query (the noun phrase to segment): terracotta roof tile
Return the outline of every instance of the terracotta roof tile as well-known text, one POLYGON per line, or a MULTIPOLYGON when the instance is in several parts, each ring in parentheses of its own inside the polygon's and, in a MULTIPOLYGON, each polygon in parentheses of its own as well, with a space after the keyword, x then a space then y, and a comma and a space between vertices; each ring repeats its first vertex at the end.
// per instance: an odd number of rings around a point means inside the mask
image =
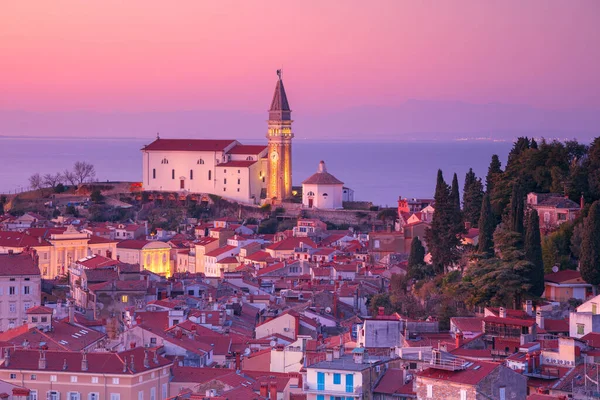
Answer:
POLYGON ((199 139, 158 139, 141 149, 147 151, 224 151, 229 146, 235 143, 235 140, 221 140, 199 139))

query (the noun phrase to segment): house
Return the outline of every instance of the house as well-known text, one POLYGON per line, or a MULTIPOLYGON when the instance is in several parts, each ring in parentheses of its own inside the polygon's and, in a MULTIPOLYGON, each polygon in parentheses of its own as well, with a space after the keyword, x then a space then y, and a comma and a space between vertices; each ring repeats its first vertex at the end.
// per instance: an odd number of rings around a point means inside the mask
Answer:
POLYGON ((294 253, 297 249, 316 249, 317 247, 313 240, 307 237, 291 237, 278 241, 266 247, 266 251, 274 258, 278 259, 289 258, 293 257, 294 253))
POLYGON ((255 337, 258 339, 272 336, 278 334, 295 342, 300 331, 300 315, 295 311, 291 310, 287 310, 275 317, 257 325, 255 329, 255 337))
POLYGON ((371 254, 371 262, 377 262, 386 256, 391 254, 402 253, 406 252, 404 236, 403 232, 393 231, 384 231, 380 232, 369 232, 369 242, 368 246, 369 254, 371 254))
POLYGON ((331 209, 339 209, 343 208, 343 183, 328 172, 324 161, 320 161, 317 172, 302 182, 302 189, 303 197, 302 202, 303 206, 308 208, 331 209))
POLYGON ((145 225, 133 224, 118 224, 114 230, 114 238, 118 240, 132 239, 136 239, 145 238, 146 234, 147 234, 145 225))
POLYGON ((194 243, 195 255, 195 270, 191 272, 200 273, 205 273, 205 255, 210 252, 219 248, 220 247, 218 238, 208 237, 204 237, 194 243))
POLYGON ((582 279, 580 271, 570 270, 564 270, 545 275, 545 290, 543 295, 547 300, 554 301, 565 302, 572 298, 585 301, 588 298, 593 295, 593 285, 589 284, 582 279))
POLYGON ((374 400, 405 400, 414 399, 417 397, 414 391, 413 376, 406 368, 389 368, 385 373, 375 388, 373 395, 374 400))
POLYGON ((166 243, 158 241, 138 240, 125 240, 117 243, 117 258, 122 262, 130 264, 139 264, 143 269, 162 276, 170 277, 172 272, 170 256, 171 247, 166 243))
POLYGON ((527 207, 531 209, 535 209, 538 213, 540 220, 540 229, 544 232, 549 232, 555 229, 562 223, 576 219, 583 205, 583 196, 580 204, 578 204, 567 197, 556 193, 536 193, 532 192, 527 195, 527 207))
POLYGON ((240 250, 238 247, 227 245, 216 249, 204 255, 204 274, 209 277, 221 277, 223 272, 228 272, 233 270, 240 264, 236 257, 240 250))
POLYGON ((37 399, 58 400, 62 399, 75 400, 91 400, 108 399, 112 400, 143 399, 157 399, 159 395, 163 400, 169 396, 169 379, 172 362, 153 351, 139 347, 118 353, 106 352, 80 352, 27 349, 9 350, 5 355, 4 363, 0 367, 0 379, 9 382, 19 383, 30 389, 29 399, 37 399))
POLYGON ((360 346, 368 349, 373 348, 388 348, 401 347, 404 339, 403 335, 405 324, 397 313, 390 315, 385 315, 383 307, 379 307, 378 315, 372 318, 365 318, 362 326, 358 328, 357 343, 360 346))
POLYGON ((317 219, 305 219, 301 218, 297 220, 297 225, 293 229, 293 235, 296 237, 316 237, 324 235, 327 229, 326 223, 317 219))
POLYGON ((304 384, 304 390, 307 396, 307 400, 325 400, 325 398, 345 397, 347 399, 360 399, 369 400, 373 399, 373 392, 377 383, 387 370, 399 364, 398 359, 387 356, 372 356, 363 348, 355 348, 351 354, 346 354, 342 345, 337 350, 331 349, 326 350, 325 360, 317 362, 306 367, 306 380, 304 384))
POLYGON ((569 336, 573 338, 580 338, 590 333, 600 333, 600 308, 598 307, 600 304, 600 295, 597 295, 577 307, 575 311, 570 312, 569 321, 569 336))
POLYGON ((37 257, 33 251, 27 251, 20 254, 0 254, 0 330, 4 331, 21 326, 27 319, 26 314, 28 309, 40 305, 41 293, 41 280, 40 271, 38 265, 37 257))
POLYGON ((472 362, 458 358, 444 359, 439 352, 434 350, 430 367, 416 374, 415 389, 418 399, 478 399, 482 398, 491 399, 525 399, 527 395, 527 377, 501 364, 482 361, 472 362))

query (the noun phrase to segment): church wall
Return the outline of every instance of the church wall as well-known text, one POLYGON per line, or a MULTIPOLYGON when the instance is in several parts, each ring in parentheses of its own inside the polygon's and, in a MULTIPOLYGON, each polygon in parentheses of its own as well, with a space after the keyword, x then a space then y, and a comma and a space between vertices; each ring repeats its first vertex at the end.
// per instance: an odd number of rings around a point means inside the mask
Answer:
POLYGON ((313 208, 326 209, 339 209, 343 208, 342 197, 342 184, 336 185, 326 185, 304 184, 303 187, 303 205, 308 208, 310 196, 307 194, 311 192, 315 194, 313 197, 313 208), (322 195, 327 194, 327 197, 322 195))

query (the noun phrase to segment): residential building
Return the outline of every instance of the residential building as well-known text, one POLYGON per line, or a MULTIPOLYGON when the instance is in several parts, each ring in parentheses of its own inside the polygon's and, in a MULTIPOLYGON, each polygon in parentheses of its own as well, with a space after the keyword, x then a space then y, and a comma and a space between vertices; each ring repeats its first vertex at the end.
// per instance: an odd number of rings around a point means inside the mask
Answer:
POLYGON ((593 295, 593 285, 589 284, 582 279, 580 271, 570 270, 563 270, 557 272, 545 275, 545 290, 543 296, 548 300, 552 301, 565 302, 572 298, 584 301, 593 295))
POLYGON ((569 321, 569 336, 573 338, 580 338, 589 333, 600 333, 600 295, 597 295, 577 307, 575 311, 570 312, 569 321))
POLYGON ((38 267, 38 259, 33 251, 27 251, 20 254, 0 254, 0 330, 5 331, 9 329, 15 328, 27 323, 27 309, 40 305, 41 295, 41 280, 40 271, 38 267))
POLYGON ((58 400, 62 399, 73 400, 125 400, 134 399, 163 400, 169 398, 169 381, 172 362, 152 351, 140 347, 118 353, 104 352, 81 352, 42 350, 8 350, 0 367, 0 378, 10 383, 18 383, 30 389, 30 399, 58 400))
POLYGON ((124 263, 133 264, 139 264, 144 270, 148 270, 156 274, 167 277, 171 276, 172 267, 170 257, 171 247, 166 243, 159 241, 137 240, 125 240, 117 243, 117 259, 124 263))
POLYGON ((567 197, 556 193, 536 193, 532 192, 527 195, 527 207, 538 211, 540 222, 540 229, 546 233, 555 229, 561 224, 568 221, 572 221, 578 216, 583 204, 578 204, 567 197))

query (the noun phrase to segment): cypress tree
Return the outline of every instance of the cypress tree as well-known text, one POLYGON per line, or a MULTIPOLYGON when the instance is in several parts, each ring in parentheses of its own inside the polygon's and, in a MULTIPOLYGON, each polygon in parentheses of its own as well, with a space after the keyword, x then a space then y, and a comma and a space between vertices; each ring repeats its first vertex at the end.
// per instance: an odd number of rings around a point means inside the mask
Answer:
POLYGON ((595 285, 600 284, 600 201, 595 201, 590 208, 588 214, 584 222, 584 227, 581 244, 580 271, 583 279, 588 283, 595 285))
POLYGON ((544 290, 544 267, 542 253, 540 232, 539 225, 539 217, 536 210, 532 210, 529 214, 525 238, 525 259, 530 262, 532 266, 529 276, 529 280, 531 285, 530 293, 536 296, 541 296, 544 290))
POLYGON ((483 198, 480 215, 479 226, 478 252, 488 256, 494 256, 494 249, 493 236, 496 225, 496 220, 491 208, 490 197, 488 193, 486 193, 483 198))
POLYGON ((450 200, 453 210, 453 218, 455 226, 455 230, 456 234, 461 234, 464 230, 464 226, 462 217, 462 213, 460 203, 459 186, 456 172, 454 173, 450 191, 450 200))
POLYGON ((425 258, 425 249, 422 244, 419 238, 416 235, 411 242, 411 247, 407 265, 408 269, 407 274, 409 278, 422 279, 424 276, 423 266, 425 265, 424 256, 425 258))
POLYGON ((491 194, 494 186, 494 181, 497 175, 502 173, 501 167, 501 163, 499 159, 498 155, 494 154, 492 157, 486 178, 486 192, 491 194))
POLYGON ((524 198, 519 185, 516 182, 513 187, 511 198, 509 214, 509 222, 508 226, 510 230, 522 234, 524 233, 524 198))
POLYGON ((470 222, 472 226, 476 226, 479 222, 483 198, 484 194, 483 190, 483 186, 480 178, 477 178, 471 167, 465 177, 465 181, 463 191, 463 217, 465 222, 470 222))
POLYGON ((460 242, 459 237, 456 233, 455 208, 450 199, 450 188, 444 180, 442 171, 438 170, 436 189, 434 210, 431 225, 426 232, 426 241, 431 253, 433 266, 436 273, 440 273, 445 271, 446 267, 451 265, 458 260, 458 256, 457 247, 460 242))

